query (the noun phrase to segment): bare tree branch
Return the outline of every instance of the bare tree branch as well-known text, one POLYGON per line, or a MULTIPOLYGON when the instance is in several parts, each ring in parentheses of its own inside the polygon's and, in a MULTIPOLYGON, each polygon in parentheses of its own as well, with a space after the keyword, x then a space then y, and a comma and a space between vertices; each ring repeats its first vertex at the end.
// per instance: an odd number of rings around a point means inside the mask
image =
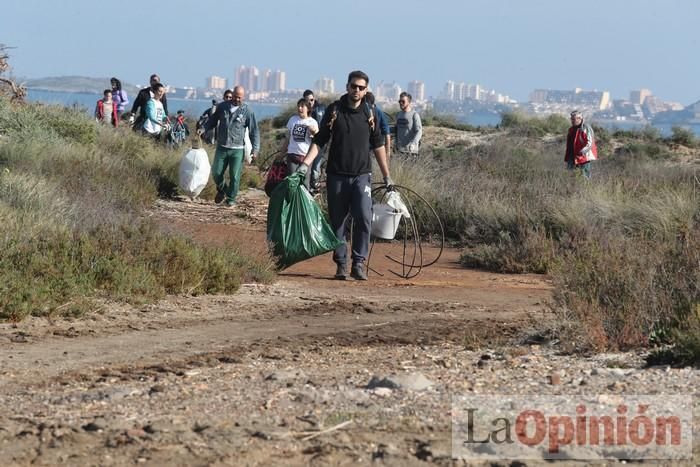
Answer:
MULTIPOLYGON (((0 97, 10 97, 11 102, 24 102, 24 98, 26 97, 26 89, 23 85, 18 85, 10 78, 0 76, 0 97)), ((0 75, 1 75, 10 70, 10 66, 8 62, 9 56, 7 50, 12 49, 4 44, 0 44, 0 75)))

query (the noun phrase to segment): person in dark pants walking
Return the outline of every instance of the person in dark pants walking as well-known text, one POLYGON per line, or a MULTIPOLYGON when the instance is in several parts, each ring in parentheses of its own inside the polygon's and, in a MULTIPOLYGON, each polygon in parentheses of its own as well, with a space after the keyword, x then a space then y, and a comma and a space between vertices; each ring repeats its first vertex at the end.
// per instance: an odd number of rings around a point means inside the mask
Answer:
MULTIPOLYGON (((327 170, 327 189, 328 207, 332 229, 340 240, 345 239, 346 225, 352 219, 353 225, 351 259, 352 265, 350 276, 357 280, 367 280, 365 265, 368 255, 372 216, 371 179, 371 162, 368 144, 374 154, 388 190, 394 185, 390 176, 383 139, 376 121, 376 116, 373 108, 365 99, 370 78, 360 70, 350 72, 346 86, 347 93, 328 107, 317 134, 298 171, 305 174, 318 155, 320 148, 329 143, 327 170)), ((348 246, 345 242, 334 251, 333 259, 337 266, 335 278, 341 280, 347 279, 348 246)))

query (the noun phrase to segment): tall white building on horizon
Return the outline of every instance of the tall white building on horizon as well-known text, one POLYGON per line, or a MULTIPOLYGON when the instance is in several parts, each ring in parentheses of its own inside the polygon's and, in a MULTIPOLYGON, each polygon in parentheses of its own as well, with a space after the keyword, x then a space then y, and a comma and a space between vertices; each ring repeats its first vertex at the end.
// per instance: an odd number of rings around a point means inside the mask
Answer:
POLYGON ((645 99, 652 96, 652 92, 649 89, 643 88, 642 89, 636 90, 631 91, 629 100, 634 104, 644 105, 645 99))
POLYGON ((386 83, 381 80, 373 90, 374 95, 378 101, 388 102, 392 102, 397 101, 403 89, 395 82, 386 83))
POLYGON ((249 66, 241 65, 236 69, 235 74, 235 85, 243 86, 245 90, 249 93, 258 91, 259 87, 258 80, 259 82, 259 71, 257 67, 253 66, 249 66))
POLYGON ((442 95, 444 99, 449 100, 454 100, 455 98, 455 82, 448 80, 444 86, 442 95))
POLYGON ((322 77, 315 81, 314 86, 314 90, 317 94, 324 95, 328 95, 335 94, 335 88, 334 79, 326 77, 322 77))
POLYGON ((474 84, 476 85, 469 84, 467 90, 467 97, 472 98, 470 99, 481 100, 482 98, 482 89, 480 85, 478 84, 474 84))
POLYGON ((279 93, 285 91, 286 87, 286 72, 280 70, 270 71, 272 70, 267 70, 269 73, 267 77, 267 91, 279 93))
POLYGON ((421 81, 415 80, 409 82, 407 86, 407 91, 412 97, 414 102, 425 102, 425 84, 421 81))
POLYGON ((256 66, 252 66, 240 65, 235 72, 235 85, 240 85, 244 87, 248 93, 278 93, 286 90, 286 71, 266 69, 261 72, 256 66))
POLYGON ((217 89, 222 90, 227 88, 227 82, 226 78, 221 77, 213 75, 215 76, 210 76, 206 78, 205 83, 205 88, 212 89, 217 89))

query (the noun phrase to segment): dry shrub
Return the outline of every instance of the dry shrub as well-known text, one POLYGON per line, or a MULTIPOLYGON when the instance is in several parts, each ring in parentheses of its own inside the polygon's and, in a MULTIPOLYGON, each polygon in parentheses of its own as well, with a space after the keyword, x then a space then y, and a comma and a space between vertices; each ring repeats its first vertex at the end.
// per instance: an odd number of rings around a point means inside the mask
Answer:
POLYGON ((475 267, 505 273, 545 273, 550 269, 555 257, 556 243, 541 229, 533 228, 526 225, 520 225, 515 235, 505 231, 499 241, 488 244, 478 244, 471 247, 465 247, 459 261, 466 267, 475 267))
POLYGON ((44 231, 38 239, 30 240, 19 237, 5 240, 3 255, 0 259, 0 319, 18 321, 29 315, 48 315, 74 313, 75 306, 65 307, 91 297, 105 296, 115 299, 139 303, 161 298, 165 294, 234 293, 245 278, 269 283, 274 279, 273 264, 269 258, 250 258, 232 249, 201 247, 184 238, 163 235, 150 223, 144 222, 135 225, 105 226, 86 232, 71 234, 67 232, 44 231))
POLYGON ((182 150, 169 150, 137 135, 127 128, 114 129, 97 125, 85 115, 60 107, 35 105, 10 105, 0 98, 0 219, 0 311, 0 319, 18 321, 28 315, 78 315, 88 309, 93 299, 102 297, 139 302, 153 300, 169 293, 233 293, 244 279, 270 283, 274 276, 272 261, 267 257, 250 257, 238 251, 201 247, 190 241, 162 233, 143 219, 144 209, 150 206, 159 194, 169 196, 176 192, 177 169, 182 150))
MULTIPOLYGON (((461 153, 436 161, 419 160, 414 166, 399 166, 400 177, 431 201, 443 221, 448 238, 463 246, 462 264, 502 272, 543 272, 553 275, 556 291, 556 309, 561 325, 562 342, 576 349, 623 349, 654 344, 681 335, 673 330, 687 329, 687 314, 698 302, 700 234, 700 204, 693 190, 693 172, 686 166, 669 164, 666 156, 655 158, 646 150, 605 157, 594 164, 593 180, 588 181, 564 168, 562 142, 521 136, 563 129, 558 121, 523 121, 517 114, 509 122, 515 133, 499 135, 489 143, 462 149, 461 153)), ((656 155, 669 151, 668 144, 650 132, 646 131, 624 136, 627 145, 659 145, 656 155)))
POLYGON ((553 273, 555 289, 555 311, 563 324, 563 339, 571 348, 581 350, 628 349, 652 344, 661 337, 666 340, 675 330, 687 328, 700 301, 700 229, 695 229, 692 236, 681 236, 667 243, 655 241, 619 237, 602 239, 601 243, 591 242, 583 243, 557 263, 553 273))

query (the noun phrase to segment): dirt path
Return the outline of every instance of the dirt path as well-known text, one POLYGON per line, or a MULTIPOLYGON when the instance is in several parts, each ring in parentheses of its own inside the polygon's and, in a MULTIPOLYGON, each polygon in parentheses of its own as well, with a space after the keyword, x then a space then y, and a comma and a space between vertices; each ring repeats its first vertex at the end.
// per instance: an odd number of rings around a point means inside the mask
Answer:
MULTIPOLYGON (((499 334, 499 326, 512 331, 525 325, 535 315, 543 313, 550 293, 548 283, 539 276, 506 276, 464 269, 458 263, 459 251, 446 248, 437 264, 422 270, 418 276, 408 280, 391 273, 394 264, 384 256, 396 247, 378 243, 374 248, 369 282, 332 280, 334 267, 329 254, 296 265, 282 272, 277 283, 271 286, 247 284, 235 296, 171 297, 157 304, 138 307, 112 303, 103 305, 108 310, 81 320, 52 322, 34 317, 18 325, 0 324, 0 358, 3 374, 51 377, 70 371, 89 371, 93 367, 134 363, 156 363, 163 358, 176 359, 229 347, 235 343, 267 341, 282 338, 313 340, 323 336, 371 331, 384 335, 384 342, 426 342, 446 340, 458 341, 466 336, 490 338, 499 334)), ((265 248, 263 225, 253 217, 203 204, 193 211, 191 203, 161 202, 154 214, 169 228, 184 233, 201 242, 243 244, 261 251, 265 248), (218 222, 231 219, 228 223, 204 223, 207 209, 218 222)), ((432 259, 439 254, 439 249, 428 247, 425 254, 432 259)), ((358 337, 358 344, 367 341, 366 337, 358 337)), ((251 199, 243 197, 243 206, 251 199)))
MULTIPOLYGON (((416 452, 414 438, 448 440, 449 418, 391 422, 385 415, 404 408, 412 398, 374 403, 375 394, 364 389, 373 371, 407 371, 427 365, 448 374, 457 368, 448 354, 505 343, 520 335, 533 320, 546 318, 550 287, 540 276, 505 276, 463 269, 458 264, 459 251, 447 248, 438 262, 409 281, 390 273, 395 246, 377 243, 372 256, 369 282, 330 280, 334 268, 328 254, 296 265, 281 273, 278 282, 269 286, 246 284, 235 296, 173 297, 149 306, 104 303, 104 311, 76 321, 28 320, 17 325, 0 324, 0 459, 3 465, 69 464, 119 465, 145 462, 149 465, 269 463, 352 463, 370 460, 365 451, 370 448, 399 465, 439 458, 416 452), (299 437, 353 419, 354 429, 301 442, 299 437), (372 439, 380 432, 389 434, 383 449, 372 439)), ((267 199, 249 190, 232 211, 205 203, 159 202, 151 214, 166 227, 202 242, 245 248, 248 252, 265 251, 265 220, 260 211, 267 199)), ((417 401, 416 410, 446 410, 445 392, 417 401)), ((427 248, 426 255, 437 255, 436 248, 427 248)))

